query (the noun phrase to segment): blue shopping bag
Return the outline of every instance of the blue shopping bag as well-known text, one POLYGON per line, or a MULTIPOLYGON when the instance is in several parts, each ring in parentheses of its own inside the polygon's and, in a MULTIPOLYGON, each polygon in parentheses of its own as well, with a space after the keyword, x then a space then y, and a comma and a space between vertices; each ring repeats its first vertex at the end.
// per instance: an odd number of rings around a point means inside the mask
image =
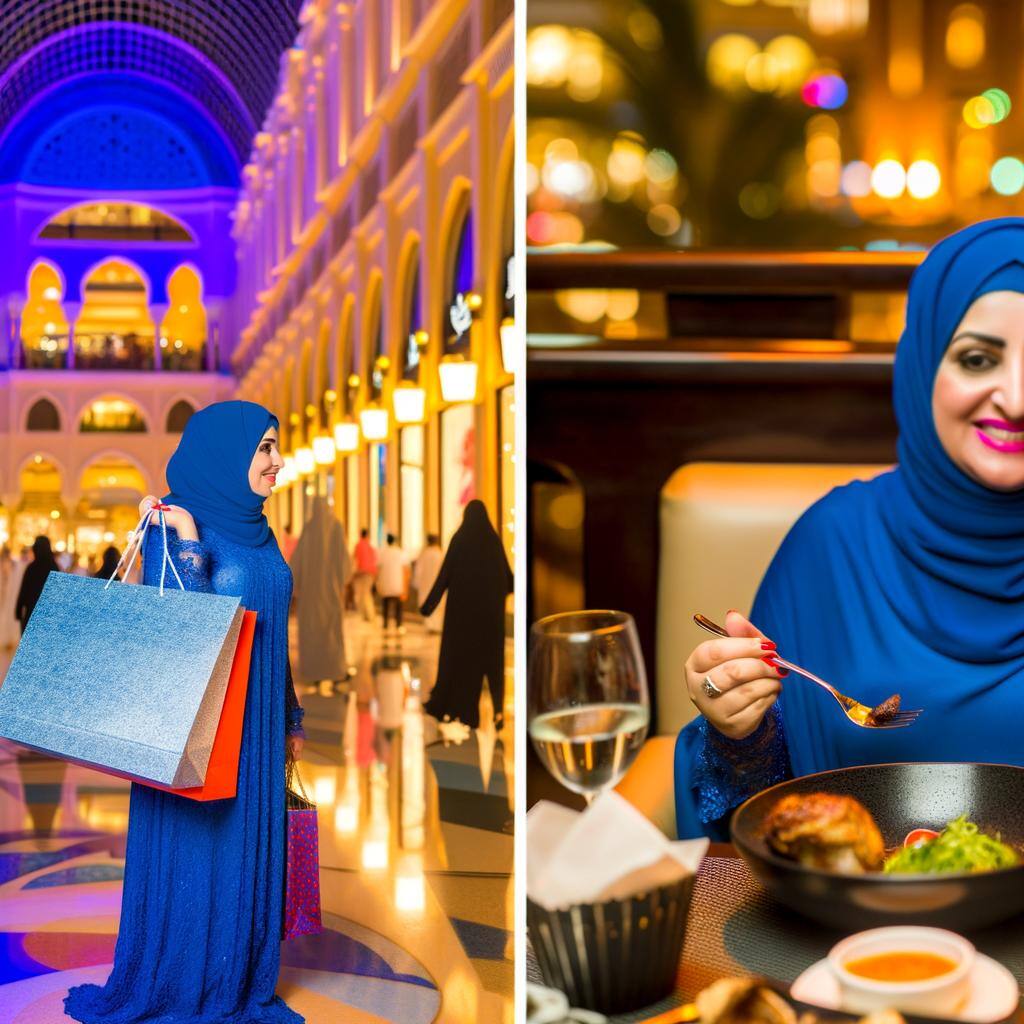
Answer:
MULTIPOLYGON (((185 591, 168 551, 163 513, 158 512, 163 534, 162 578, 160 587, 130 585, 101 580, 51 571, 0 690, 0 736, 40 751, 145 782, 177 787, 203 786, 244 613, 239 597, 185 591), (164 588, 168 565, 180 589, 164 588)), ((125 574, 129 573, 154 513, 150 510, 142 519, 118 567, 132 551, 125 574)))

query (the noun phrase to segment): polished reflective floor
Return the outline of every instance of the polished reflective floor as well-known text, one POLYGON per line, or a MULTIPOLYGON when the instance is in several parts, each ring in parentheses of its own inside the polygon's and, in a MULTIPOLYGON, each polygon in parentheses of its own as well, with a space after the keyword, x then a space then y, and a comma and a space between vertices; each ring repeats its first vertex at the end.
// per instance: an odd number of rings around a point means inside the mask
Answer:
MULTIPOLYGON (((348 654, 357 672, 349 681, 298 688, 308 734, 300 775, 318 807, 324 933, 283 943, 279 993, 312 1024, 413 1024, 512 1021, 513 809, 512 737, 514 728, 512 672, 507 668, 505 730, 496 733, 493 710, 486 689, 481 700, 481 728, 472 731, 458 723, 440 725, 420 710, 433 685, 439 641, 414 620, 401 637, 352 618, 347 619, 348 654)), ((62 1000, 70 984, 104 981, 109 972, 118 925, 128 800, 127 784, 113 777, 32 754, 0 741, 0 1024, 46 1024, 64 1020, 62 1000)), ((0 653, 0 675, 6 672, 10 651, 0 653)))

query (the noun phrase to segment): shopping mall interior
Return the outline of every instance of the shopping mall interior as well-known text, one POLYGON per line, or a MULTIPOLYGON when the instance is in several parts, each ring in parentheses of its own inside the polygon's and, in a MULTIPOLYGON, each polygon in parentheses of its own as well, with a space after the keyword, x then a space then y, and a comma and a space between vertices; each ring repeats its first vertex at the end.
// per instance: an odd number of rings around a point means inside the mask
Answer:
MULTIPOLYGON (((363 528, 377 544, 390 532, 413 558, 433 532, 447 545, 470 498, 482 498, 511 560, 514 552, 513 434, 512 7, 510 0, 243 0, 195 0, 186 16, 172 0, 54 0, 5 6, 0 16, 0 229, 6 248, 0 271, 0 544, 17 553, 45 533, 66 567, 94 572, 104 547, 124 545, 142 495, 165 493, 164 467, 193 411, 235 396, 263 403, 278 417, 285 465, 267 509, 281 542, 299 538, 313 498, 325 497, 353 543, 363 528)), ((385 638, 377 623, 347 622, 351 679, 298 686, 307 713, 304 764, 319 807, 325 941, 299 940, 285 953, 281 992, 310 1021, 511 1021, 512 763, 492 707, 483 707, 480 729, 443 727, 420 711, 436 672, 438 638, 412 616, 404 636, 385 638)), ((23 1024, 62 1019, 59 997, 76 977, 105 978, 116 934, 128 788, 109 777, 5 747, 0 773, 0 1021, 23 1024)), ((511 723, 513 689, 508 685, 504 721, 511 723)))

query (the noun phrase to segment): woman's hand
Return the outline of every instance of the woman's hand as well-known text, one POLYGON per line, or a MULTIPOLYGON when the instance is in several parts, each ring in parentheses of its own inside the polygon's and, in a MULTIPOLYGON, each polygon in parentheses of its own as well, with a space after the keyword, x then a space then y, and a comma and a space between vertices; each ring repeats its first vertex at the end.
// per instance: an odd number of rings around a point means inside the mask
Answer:
MULTIPOLYGON (((192 516, 187 510, 179 506, 171 505, 163 513, 166 526, 174 528, 180 540, 198 541, 198 533, 192 516)), ((160 504, 160 500, 152 495, 148 495, 139 503, 139 510, 140 518, 152 506, 160 504)), ((159 525, 158 517, 154 516, 151 524, 159 525)))
POLYGON ((304 745, 304 738, 300 735, 288 735, 286 739, 288 750, 288 755, 292 760, 297 761, 301 759, 302 750, 304 745))
POLYGON ((756 730, 781 690, 780 677, 787 673, 773 665, 775 644, 768 640, 741 614, 732 610, 726 617, 725 625, 730 638, 716 638, 702 643, 692 652, 685 665, 687 688, 691 700, 708 721, 722 734, 732 739, 744 739, 756 730), (704 686, 707 678, 721 691, 721 695, 709 696, 704 686))

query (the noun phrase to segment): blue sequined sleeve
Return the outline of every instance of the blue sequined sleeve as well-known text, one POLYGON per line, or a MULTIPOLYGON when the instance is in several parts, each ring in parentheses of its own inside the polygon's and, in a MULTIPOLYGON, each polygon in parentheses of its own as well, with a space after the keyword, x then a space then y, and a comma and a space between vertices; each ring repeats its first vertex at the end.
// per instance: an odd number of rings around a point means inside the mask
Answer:
MULTIPOLYGON (((186 590, 209 593, 211 589, 208 553, 200 541, 179 540, 175 531, 169 528, 167 532, 168 552, 186 590)), ((163 559, 163 543, 158 524, 151 526, 144 541, 143 556, 143 584, 153 586, 159 586, 163 559)), ((178 587, 178 582, 168 565, 164 575, 164 587, 178 587)))
POLYGON ((297 735, 305 738, 305 731, 303 727, 304 709, 298 702, 291 671, 290 664, 288 664, 285 692, 286 700, 286 735, 297 735))
POLYGON ((695 791, 697 816, 706 825, 723 818, 734 808, 756 793, 790 777, 791 773, 781 711, 777 702, 769 709, 759 727, 749 736, 741 740, 730 739, 722 734, 702 717, 697 724, 700 736, 695 746, 696 762, 693 767, 692 784, 695 791))

